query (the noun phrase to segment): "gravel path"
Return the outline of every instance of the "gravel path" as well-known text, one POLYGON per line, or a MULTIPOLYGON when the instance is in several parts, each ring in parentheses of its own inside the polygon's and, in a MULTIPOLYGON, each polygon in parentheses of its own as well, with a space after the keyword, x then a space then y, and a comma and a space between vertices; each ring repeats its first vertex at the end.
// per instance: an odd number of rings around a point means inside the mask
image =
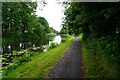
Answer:
POLYGON ((56 78, 81 78, 83 75, 82 65, 82 61, 80 60, 82 60, 81 53, 81 45, 80 41, 76 36, 73 42, 66 52, 64 53, 63 58, 59 61, 58 62, 50 72, 49 75, 49 77, 56 78))

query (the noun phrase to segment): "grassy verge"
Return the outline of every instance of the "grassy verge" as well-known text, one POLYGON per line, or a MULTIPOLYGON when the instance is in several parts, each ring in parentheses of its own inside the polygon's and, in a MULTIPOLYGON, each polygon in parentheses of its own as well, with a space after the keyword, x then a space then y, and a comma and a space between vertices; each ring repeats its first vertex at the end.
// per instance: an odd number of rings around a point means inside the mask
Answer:
POLYGON ((6 76, 3 77, 6 78, 44 78, 48 77, 46 75, 52 67, 56 62, 57 62, 58 58, 59 60, 62 54, 66 49, 67 48, 68 48, 73 41, 74 39, 74 37, 69 38, 67 41, 66 41, 63 43, 62 43, 55 48, 50 50, 51 51, 45 52, 47 53, 42 53, 37 56, 32 60, 29 62, 27 62, 16 69, 12 71, 6 76))
POLYGON ((85 75, 88 75, 84 77, 89 78, 115 78, 118 76, 117 69, 118 71, 118 67, 115 63, 111 63, 110 61, 107 61, 107 57, 103 57, 96 54, 96 56, 91 49, 88 49, 88 44, 84 41, 82 39, 82 35, 80 35, 78 36, 81 41, 82 45, 82 52, 83 62, 85 70, 86 70, 85 75))

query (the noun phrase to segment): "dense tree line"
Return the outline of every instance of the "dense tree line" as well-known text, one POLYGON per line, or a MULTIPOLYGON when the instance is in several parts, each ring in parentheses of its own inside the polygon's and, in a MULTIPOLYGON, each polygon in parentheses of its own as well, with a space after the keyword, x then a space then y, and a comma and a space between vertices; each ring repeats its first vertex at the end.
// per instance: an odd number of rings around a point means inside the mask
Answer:
POLYGON ((19 39, 23 39, 28 38, 26 39, 40 38, 44 37, 46 33, 50 33, 49 26, 48 22, 47 21, 44 17, 37 17, 37 15, 35 15, 35 11, 37 7, 37 2, 3 2, 2 5, 3 3, 2 10, 2 19, 3 17, 2 21, 3 20, 2 24, 2 28, 3 40, 4 38, 19 39))
POLYGON ((56 31, 53 27, 49 27, 49 31, 52 33, 58 33, 58 31, 56 31))
POLYGON ((63 34, 67 34, 68 32, 67 27, 62 27, 61 31, 58 33, 63 34))
POLYGON ((35 17, 33 17, 35 16, 30 14, 33 14, 37 6, 37 4, 35 3, 31 3, 25 2, 27 3, 21 2, 19 3, 15 2, 5 2, 4 4, 3 2, 2 10, 3 24, 2 22, 3 37, 11 37, 9 36, 14 37, 20 36, 20 34, 25 34, 25 32, 29 32, 29 33, 33 32, 29 30, 30 28, 31 26, 32 28, 33 23, 32 23, 35 17))
POLYGON ((94 51, 94 55, 99 55, 103 57, 106 57, 108 60, 109 61, 117 62, 117 66, 120 62, 120 48, 119 50, 120 44, 120 3, 91 3, 93 2, 89 3, 87 2, 85 3, 75 2, 67 3, 67 5, 69 5, 68 9, 67 7, 64 14, 66 15, 64 22, 64 27, 67 27, 69 31, 68 32, 69 34, 73 33, 77 35, 78 34, 82 33, 83 35, 83 40, 86 40, 89 46, 88 47, 94 51))

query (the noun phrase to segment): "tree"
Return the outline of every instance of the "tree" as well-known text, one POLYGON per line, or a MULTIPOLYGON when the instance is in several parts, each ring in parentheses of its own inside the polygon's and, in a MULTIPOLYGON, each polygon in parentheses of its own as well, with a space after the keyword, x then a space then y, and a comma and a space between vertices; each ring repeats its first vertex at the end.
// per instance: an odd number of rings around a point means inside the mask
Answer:
POLYGON ((38 5, 34 2, 35 3, 31 2, 18 2, 20 3, 14 2, 3 2, 3 4, 2 13, 5 13, 1 15, 3 16, 3 20, 2 27, 3 37, 10 37, 11 34, 11 37, 17 37, 21 35, 22 34, 23 36, 26 31, 28 32, 31 32, 31 28, 33 25, 33 23, 31 23, 34 17, 33 18, 35 10, 37 6, 38 5))
POLYGON ((50 32, 49 29, 49 25, 47 21, 44 17, 39 17, 39 21, 43 26, 44 24, 45 30, 44 31, 48 33, 50 32))
POLYGON ((67 34, 68 32, 67 31, 67 27, 62 27, 61 31, 58 33, 63 34, 67 34))
POLYGON ((117 49, 120 39, 118 36, 119 35, 120 35, 120 17, 120 3, 87 3, 76 2, 72 2, 68 4, 71 6, 67 9, 66 9, 65 13, 64 13, 66 17, 65 18, 64 25, 66 25, 69 33, 73 32, 73 33, 77 35, 78 34, 82 33, 83 35, 83 39, 87 41, 88 41, 89 48, 90 46, 94 51, 94 53, 101 53, 101 55, 117 55, 116 57, 120 56, 119 54, 120 50, 117 49))

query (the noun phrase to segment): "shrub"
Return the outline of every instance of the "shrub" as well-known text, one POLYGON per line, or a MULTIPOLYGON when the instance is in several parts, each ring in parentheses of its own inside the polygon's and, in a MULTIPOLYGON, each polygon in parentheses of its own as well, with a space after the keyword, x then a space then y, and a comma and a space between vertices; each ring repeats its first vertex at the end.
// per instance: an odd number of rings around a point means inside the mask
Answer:
POLYGON ((51 43, 48 49, 49 50, 55 48, 57 45, 55 43, 51 43))
POLYGON ((62 38, 61 42, 65 42, 66 40, 66 38, 62 38))
POLYGON ((42 46, 41 45, 40 51, 43 52, 44 51, 44 47, 42 46))
POLYGON ((12 63, 2 68, 3 70, 3 76, 8 74, 11 70, 15 69, 20 65, 31 60, 36 54, 36 52, 27 52, 29 53, 25 52, 24 53, 22 56, 17 56, 16 58, 15 54, 16 55, 14 52, 14 56, 12 61, 14 61, 12 63))

